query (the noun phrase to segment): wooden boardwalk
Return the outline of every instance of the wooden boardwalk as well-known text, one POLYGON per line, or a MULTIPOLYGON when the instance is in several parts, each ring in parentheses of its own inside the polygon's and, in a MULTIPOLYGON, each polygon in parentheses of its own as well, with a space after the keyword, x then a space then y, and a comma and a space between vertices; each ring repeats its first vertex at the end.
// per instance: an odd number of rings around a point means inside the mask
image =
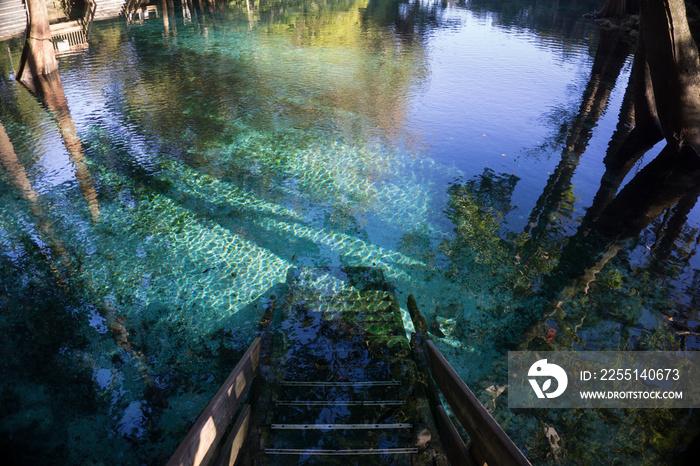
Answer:
POLYGON ((20 0, 0 0, 0 40, 4 40, 24 33, 27 25, 27 15, 24 3, 20 0))
POLYGON ((256 465, 332 465, 339 464, 386 465, 469 465, 476 464, 525 465, 529 463, 427 338, 426 326, 411 296, 408 305, 416 330, 409 345, 398 302, 379 269, 365 267, 350 267, 331 273, 309 269, 297 270, 288 276, 285 296, 273 299, 261 322, 259 335, 199 418, 167 465, 231 464, 256 465), (467 447, 442 405, 438 391, 444 395, 470 437, 471 447, 467 447))
MULTIPOLYGON (((27 24, 27 12, 24 0, 0 0, 0 41, 24 34, 27 24)), ((89 32, 85 32, 89 25, 84 26, 79 24, 79 21, 70 21, 63 11, 55 8, 53 0, 46 0, 53 38, 64 39, 73 46, 78 40, 76 35, 82 34, 89 37, 89 32)), ((90 0, 86 2, 86 7, 92 10, 89 20, 83 17, 83 21, 88 22, 111 19, 123 15, 125 6, 126 0, 90 0)))

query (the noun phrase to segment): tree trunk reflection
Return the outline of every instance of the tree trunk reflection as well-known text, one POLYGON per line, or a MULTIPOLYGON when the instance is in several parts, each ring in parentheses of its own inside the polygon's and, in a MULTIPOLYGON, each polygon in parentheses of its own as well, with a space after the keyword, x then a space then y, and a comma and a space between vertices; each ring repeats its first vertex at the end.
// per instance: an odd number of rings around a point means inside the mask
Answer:
POLYGON ((36 92, 43 100, 48 108, 53 114, 59 126, 59 130, 74 166, 74 170, 78 183, 91 215, 95 222, 99 221, 99 208, 96 191, 90 174, 84 160, 84 150, 69 109, 59 73, 55 72, 48 75, 35 78, 34 83, 36 92))
POLYGON ((581 157, 585 151, 592 136, 594 128, 607 107, 610 94, 630 52, 630 45, 622 38, 620 34, 602 31, 590 78, 577 115, 569 130, 561 160, 549 178, 547 184, 529 217, 529 222, 524 231, 530 235, 530 239, 522 246, 522 257, 527 258, 535 254, 550 227, 553 213, 560 211, 569 191, 572 187, 572 179, 581 157))

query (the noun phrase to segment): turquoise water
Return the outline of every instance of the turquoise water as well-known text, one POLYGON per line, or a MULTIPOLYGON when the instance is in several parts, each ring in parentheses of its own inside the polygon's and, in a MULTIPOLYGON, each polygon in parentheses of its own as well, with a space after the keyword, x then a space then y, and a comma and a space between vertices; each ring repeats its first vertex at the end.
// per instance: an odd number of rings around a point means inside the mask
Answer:
MULTIPOLYGON (((3 43, 0 120, 8 139, 0 139, 0 325, 3 330, 0 403, 2 449, 19 464, 44 464, 54 457, 61 464, 161 464, 170 456, 197 415, 244 351, 272 294, 278 293, 291 267, 381 266, 403 304, 412 292, 432 326, 436 343, 533 463, 567 462, 675 463, 700 427, 693 411, 509 411, 505 394, 507 349, 698 349, 698 189, 665 206, 636 232, 616 230, 607 216, 594 225, 621 238, 612 249, 583 236, 605 170, 604 157, 616 132, 631 67, 631 47, 604 36, 583 14, 598 7, 597 2, 447 2, 304 1, 218 5, 215 14, 177 6, 170 14, 127 25, 123 20, 95 23, 89 49, 59 56, 62 85, 70 112, 43 104, 12 79, 22 50, 19 39, 3 43)), ((629 171, 623 186, 660 152, 657 146, 629 171)))

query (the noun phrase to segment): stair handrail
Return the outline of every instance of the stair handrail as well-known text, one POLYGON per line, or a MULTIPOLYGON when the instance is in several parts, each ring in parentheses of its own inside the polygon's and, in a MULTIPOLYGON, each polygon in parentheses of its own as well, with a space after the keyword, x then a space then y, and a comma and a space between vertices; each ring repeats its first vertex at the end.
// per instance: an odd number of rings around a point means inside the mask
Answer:
POLYGON ((409 294, 407 306, 415 331, 411 337, 411 343, 418 368, 426 378, 424 386, 427 390, 427 396, 431 403, 431 410, 449 461, 456 465, 483 465, 526 466, 531 464, 504 431, 440 352, 428 336, 428 327, 418 308, 415 298, 409 294), (445 398, 460 424, 470 437, 472 445, 468 448, 444 409, 437 392, 445 398))
POLYGON ((82 19, 82 24, 85 37, 85 40, 88 41, 90 36, 92 24, 94 20, 95 14, 97 9, 97 5, 96 0, 86 0, 86 10, 82 19))
POLYGON ((202 466, 211 464, 214 460, 223 464, 235 464, 241 452, 246 438, 251 417, 252 406, 255 400, 251 392, 255 392, 254 385, 258 380, 261 354, 261 347, 267 346, 265 340, 269 339, 267 329, 274 313, 275 305, 274 297, 259 323, 257 335, 241 359, 195 422, 193 426, 168 462, 166 466, 202 466), (224 434, 229 432, 224 440, 224 434))

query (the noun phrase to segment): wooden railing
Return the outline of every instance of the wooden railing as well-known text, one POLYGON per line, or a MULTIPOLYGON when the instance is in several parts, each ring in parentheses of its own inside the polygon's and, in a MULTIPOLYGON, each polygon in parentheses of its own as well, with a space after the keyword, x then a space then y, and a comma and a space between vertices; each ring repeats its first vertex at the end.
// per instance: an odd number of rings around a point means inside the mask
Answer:
MULTIPOLYGON (((419 311, 412 294, 408 299, 408 308, 416 331, 410 339, 419 373, 417 382, 425 391, 442 444, 450 463, 456 466, 488 465, 509 466, 527 466, 529 462, 449 364, 428 337, 426 322, 419 311), (446 412, 441 400, 440 395, 446 400, 460 424, 467 433, 471 441, 469 448, 446 412)), ((261 320, 258 335, 222 386, 201 414, 166 466, 196 466, 214 464, 234 465, 241 454, 248 433, 252 409, 255 405, 257 396, 254 384, 258 375, 262 348, 266 348, 263 353, 268 355, 271 336, 267 329, 274 313, 274 301, 261 320)))
POLYGON ((126 18, 128 24, 133 23, 133 17, 136 12, 140 7, 144 0, 127 0, 124 5, 122 11, 123 16, 126 18))
MULTIPOLYGON (((82 18, 78 18, 77 20, 55 23, 51 25, 52 38, 55 50, 58 52, 64 52, 73 49, 87 46, 97 6, 95 0, 86 0, 82 18)), ((72 2, 64 2, 66 14, 70 17, 72 2)))
POLYGON ((243 442, 247 434, 247 429, 250 417, 250 404, 245 404, 239 412, 235 423, 225 442, 221 444, 222 439, 243 401, 248 394, 258 371, 261 339, 258 335, 227 379, 204 410, 167 464, 169 466, 197 466, 210 464, 215 456, 227 458, 226 464, 234 464, 243 442))
POLYGON ((256 337, 226 380, 197 419, 185 438, 168 462, 166 466, 203 466, 212 464, 221 465, 235 465, 242 451, 250 423, 251 411, 257 396, 255 386, 259 373, 261 347, 267 347, 271 337, 267 330, 274 314, 275 304, 274 297, 260 321, 256 337))
POLYGON ((525 457, 455 371, 430 340, 427 333, 427 325, 420 312, 413 296, 409 295, 407 304, 415 329, 411 339, 411 344, 418 367, 426 378, 421 381, 431 404, 432 413, 444 448, 452 465, 475 465, 522 466, 531 464, 525 457), (437 391, 443 395, 462 427, 471 438, 471 446, 467 448, 460 434, 448 416, 437 391))
POLYGON ((82 19, 82 23, 86 41, 89 40, 92 25, 96 11, 97 5, 95 0, 85 0, 85 11, 82 19))

